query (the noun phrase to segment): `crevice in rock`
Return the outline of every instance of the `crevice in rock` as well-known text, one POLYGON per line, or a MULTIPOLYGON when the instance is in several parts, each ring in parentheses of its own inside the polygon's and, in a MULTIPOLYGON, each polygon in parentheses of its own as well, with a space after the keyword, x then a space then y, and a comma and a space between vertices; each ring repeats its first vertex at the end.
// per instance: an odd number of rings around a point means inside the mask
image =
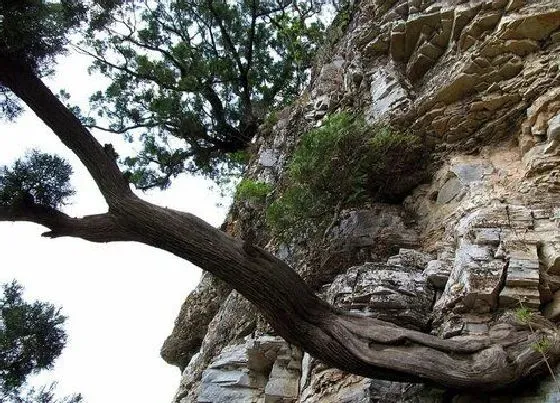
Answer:
POLYGON ((499 299, 499 297, 506 285, 508 273, 509 263, 509 258, 507 258, 500 278, 498 286, 496 295, 495 296, 495 302, 494 306, 498 309, 500 308, 499 299))

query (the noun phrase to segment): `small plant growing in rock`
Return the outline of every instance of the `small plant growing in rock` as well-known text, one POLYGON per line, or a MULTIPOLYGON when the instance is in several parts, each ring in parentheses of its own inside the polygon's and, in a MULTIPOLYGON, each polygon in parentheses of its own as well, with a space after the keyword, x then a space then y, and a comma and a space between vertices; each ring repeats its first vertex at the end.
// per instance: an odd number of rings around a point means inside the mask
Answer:
POLYGON ((272 188, 270 184, 263 182, 255 181, 248 179, 244 179, 238 184, 235 197, 239 201, 262 202, 266 201, 266 196, 271 192, 272 188))
POLYGON ((549 351, 551 347, 551 343, 549 339, 543 336, 543 338, 533 343, 532 346, 535 351, 540 353, 544 355, 549 351))
MULTIPOLYGON (((548 360, 547 354, 551 347, 551 341, 547 337, 543 335, 539 340, 531 344, 533 350, 541 354, 549 372, 552 377, 555 384, 560 393, 560 385, 548 360)), ((536 334, 531 323, 533 318, 533 313, 519 301, 520 306, 515 312, 516 319, 521 323, 527 325, 530 331, 534 336, 536 334)))
POLYGON ((265 121, 265 125, 272 127, 278 122, 278 115, 276 111, 274 110, 273 110, 266 116, 265 121))
POLYGON ((279 196, 267 209, 267 221, 272 230, 281 238, 289 239, 298 234, 314 232, 325 229, 341 207, 359 206, 369 201, 381 201, 390 202, 399 201, 415 187, 421 180, 425 158, 424 149, 419 139, 412 134, 398 132, 386 126, 369 126, 362 117, 343 112, 332 115, 325 120, 323 126, 305 134, 296 148, 288 165, 286 178, 280 189, 279 196))
POLYGON ((532 318, 533 314, 528 308, 521 305, 521 307, 516 310, 515 314, 516 318, 520 323, 530 325, 531 327, 530 322, 532 318))

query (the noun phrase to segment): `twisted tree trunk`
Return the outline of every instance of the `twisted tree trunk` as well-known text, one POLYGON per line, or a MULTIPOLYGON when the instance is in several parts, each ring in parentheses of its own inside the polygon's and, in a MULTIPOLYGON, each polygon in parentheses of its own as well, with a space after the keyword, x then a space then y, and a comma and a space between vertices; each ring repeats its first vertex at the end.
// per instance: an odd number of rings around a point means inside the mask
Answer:
MULTIPOLYGON (((319 299, 294 270, 266 251, 229 236, 190 214, 160 207, 142 200, 133 194, 114 161, 75 116, 64 106, 29 68, 0 55, 0 84, 8 88, 26 103, 80 159, 95 180, 109 207, 109 212, 77 219, 69 217, 63 213, 37 205, 18 205, 0 209, 0 221, 20 220, 36 222, 50 228, 42 235, 53 238, 67 236, 81 238, 95 242, 136 241, 167 251, 187 260, 227 282, 258 307, 277 332, 289 342, 298 345, 315 357, 332 366, 360 375, 382 379, 432 383, 455 389, 499 389, 535 375, 544 369, 543 356, 531 346, 540 335, 522 329, 501 339, 490 339, 479 342, 461 342, 443 339, 371 318, 341 312, 319 299)), ((554 336, 548 354, 552 362, 560 356, 559 342, 554 336)))

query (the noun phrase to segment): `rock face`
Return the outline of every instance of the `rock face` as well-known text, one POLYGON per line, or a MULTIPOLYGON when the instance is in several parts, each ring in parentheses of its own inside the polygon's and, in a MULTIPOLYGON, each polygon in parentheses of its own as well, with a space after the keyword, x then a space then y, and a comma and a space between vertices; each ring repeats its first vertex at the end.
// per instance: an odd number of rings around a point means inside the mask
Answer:
POLYGON ((424 330, 429 322, 431 309, 434 298, 434 290, 420 269, 413 266, 396 264, 367 263, 363 265, 349 268, 347 272, 336 277, 326 291, 326 300, 333 305, 348 311, 372 316, 382 320, 392 322, 418 330, 424 330))
POLYGON ((163 344, 161 351, 162 358, 167 362, 183 369, 187 366, 193 355, 198 352, 203 339, 207 331, 208 325, 219 309, 231 290, 227 285, 207 273, 204 273, 200 282, 196 289, 188 296, 184 303, 178 316, 172 333, 163 344))
MULTIPOLYGON (((556 0, 364 0, 351 4, 352 20, 336 44, 321 54, 322 63, 315 69, 310 87, 295 104, 277 113, 277 123, 261 128, 246 176, 276 186, 285 175, 285 165, 303 133, 322 124, 325 115, 348 108, 364 114, 370 123, 386 122, 397 128, 410 130, 423 139, 432 156, 428 182, 421 184, 400 204, 369 203, 353 208, 342 206, 320 242, 301 237, 290 243, 280 243, 269 235, 263 220, 263 206, 236 203, 223 228, 242 239, 250 233, 262 245, 292 266, 324 299, 344 310, 368 315, 447 338, 466 340, 508 333, 509 325, 496 323, 496 318, 525 308, 541 320, 560 320, 560 5, 556 0)), ((280 339, 244 298, 206 275, 198 289, 186 299, 173 331, 161 351, 165 359, 185 370, 174 402, 399 402, 488 401, 492 399, 520 402, 560 400, 555 384, 545 376, 523 390, 489 396, 460 395, 426 386, 362 378, 330 368, 280 339)))
POLYGON ((298 395, 302 354, 300 350, 290 346, 279 337, 266 336, 258 339, 249 339, 244 343, 225 347, 222 351, 208 366, 202 373, 198 401, 210 403, 242 401, 247 402, 287 402, 294 401, 298 395))

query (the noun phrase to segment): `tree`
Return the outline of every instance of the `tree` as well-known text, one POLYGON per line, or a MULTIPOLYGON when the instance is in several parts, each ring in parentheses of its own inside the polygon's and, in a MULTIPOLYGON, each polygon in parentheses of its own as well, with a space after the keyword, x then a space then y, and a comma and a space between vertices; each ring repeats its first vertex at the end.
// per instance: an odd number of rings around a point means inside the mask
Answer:
MULTIPOLYGON (((78 25, 84 18, 86 9, 81 3, 71 0, 63 0, 57 3, 40 0, 3 0, 0 4, 0 45, 3 55, 26 62, 38 76, 44 76, 50 74, 54 56, 64 51, 67 42, 66 34, 78 25)), ((22 110, 17 99, 5 86, 0 85, 0 116, 9 119, 16 117, 22 110)))
MULTIPOLYGON (((16 208, 12 206, 0 206, 0 221, 32 221, 50 228, 43 236, 53 238, 68 236, 98 242, 135 241, 173 253, 222 279, 256 305, 276 331, 290 343, 298 345, 315 357, 332 366, 363 376, 392 380, 435 383, 453 389, 474 388, 489 390, 506 387, 543 371, 542 355, 533 348, 533 342, 543 335, 521 328, 506 336, 471 342, 447 340, 371 318, 341 312, 318 298, 313 291, 289 266, 266 251, 240 239, 236 239, 204 222, 191 214, 161 207, 144 201, 133 193, 113 157, 101 146, 77 117, 49 90, 29 64, 0 48, 0 83, 24 102, 85 165, 108 204, 108 212, 75 219, 51 207, 42 205, 36 200, 16 208)), ((560 356, 560 343, 553 338, 548 352, 552 362, 560 356)))
POLYGON ((73 168, 59 157, 41 153, 35 150, 24 160, 18 159, 11 170, 5 167, 0 171, 0 205, 9 206, 35 202, 46 207, 57 208, 62 204, 67 197, 71 196, 74 192, 69 183, 73 168))
POLYGON ((2 321, 2 325, 0 329, 0 378, 4 389, 12 389, 19 388, 24 382, 26 377, 33 372, 52 367, 53 362, 60 354, 66 343, 66 335, 62 327, 66 318, 51 304, 37 301, 32 304, 24 302, 22 295, 23 288, 15 282, 3 286, 3 296, 0 300, 0 310, 2 321))
POLYGON ((155 186, 166 188, 173 176, 185 171, 202 173, 216 178, 225 164, 234 163, 253 138, 267 111, 294 98, 305 85, 313 54, 325 30, 317 15, 319 1, 251 0, 228 2, 221 0, 179 0, 156 2, 144 1, 139 5, 133 3, 104 16, 101 30, 97 21, 92 25, 83 51, 95 57, 93 67, 113 80, 105 92, 99 91, 91 98, 99 116, 111 120, 110 127, 97 126, 94 119, 86 119, 89 125, 132 137, 139 129, 144 146, 140 155, 124 159, 131 172, 130 179, 139 187, 145 189, 155 186))
POLYGON ((80 403, 84 401, 80 394, 75 394, 58 399, 55 395, 56 382, 47 386, 42 387, 38 389, 32 388, 25 391, 13 391, 4 395, 0 395, 3 403, 80 403))
POLYGON ((60 313, 60 309, 49 303, 37 301, 30 303, 23 301, 23 287, 14 281, 2 286, 3 294, 0 298, 0 398, 1 402, 25 403, 29 402, 54 403, 77 403, 81 401, 80 395, 74 395, 57 401, 54 396, 55 383, 35 391, 34 387, 24 392, 22 387, 30 374, 51 368, 55 360, 61 353, 66 343, 67 337, 63 327, 66 317, 60 313))

